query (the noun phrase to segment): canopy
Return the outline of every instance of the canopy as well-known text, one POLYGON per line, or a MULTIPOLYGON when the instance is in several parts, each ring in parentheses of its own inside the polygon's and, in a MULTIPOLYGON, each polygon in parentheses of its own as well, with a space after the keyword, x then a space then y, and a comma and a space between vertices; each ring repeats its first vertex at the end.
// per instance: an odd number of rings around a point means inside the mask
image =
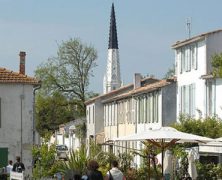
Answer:
POLYGON ((213 139, 205 137, 179 131, 174 128, 170 127, 162 127, 159 129, 151 129, 138 133, 126 136, 123 136, 118 138, 114 138, 113 141, 139 141, 148 140, 158 142, 164 141, 169 143, 173 141, 175 143, 179 141, 181 143, 186 142, 190 142, 205 143, 213 141, 213 139))
POLYGON ((176 143, 192 142, 197 143, 205 143, 213 141, 213 139, 188 133, 185 133, 177 130, 171 127, 162 127, 159 129, 150 129, 145 131, 130 135, 116 138, 113 139, 113 141, 142 141, 146 140, 156 146, 161 148, 162 150, 162 176, 163 174, 163 152, 167 147, 171 146, 176 143))
POLYGON ((214 139, 212 139, 214 140, 205 144, 200 144, 199 147, 199 152, 210 153, 221 153, 222 151, 222 137, 214 139))

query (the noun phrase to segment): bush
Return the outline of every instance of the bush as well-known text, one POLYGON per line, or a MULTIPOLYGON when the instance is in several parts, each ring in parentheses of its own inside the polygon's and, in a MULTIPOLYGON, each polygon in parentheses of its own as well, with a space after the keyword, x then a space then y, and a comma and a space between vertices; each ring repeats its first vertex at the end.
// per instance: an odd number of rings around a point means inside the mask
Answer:
POLYGON ((59 163, 59 162, 55 160, 55 154, 56 150, 55 149, 55 145, 49 146, 46 143, 42 142, 44 143, 40 146, 35 146, 33 147, 32 152, 34 162, 33 175, 33 179, 40 179, 44 177, 53 177, 53 176, 57 171, 59 163))
POLYGON ((203 164, 199 162, 197 163, 196 164, 198 176, 197 180, 203 180, 207 179, 208 180, 213 180, 218 178, 216 177, 221 177, 222 171, 221 165, 216 165, 212 163, 210 164, 203 164))

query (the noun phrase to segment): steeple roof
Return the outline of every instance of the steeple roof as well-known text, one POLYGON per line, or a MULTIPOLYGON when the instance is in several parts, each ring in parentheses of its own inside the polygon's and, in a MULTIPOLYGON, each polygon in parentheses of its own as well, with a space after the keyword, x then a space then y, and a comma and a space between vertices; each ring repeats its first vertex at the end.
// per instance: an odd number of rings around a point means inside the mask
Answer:
POLYGON ((109 44, 108 49, 118 49, 118 43, 117 34, 116 25, 115 12, 114 7, 114 3, 112 3, 111 14, 110 20, 110 24, 109 39, 109 44))

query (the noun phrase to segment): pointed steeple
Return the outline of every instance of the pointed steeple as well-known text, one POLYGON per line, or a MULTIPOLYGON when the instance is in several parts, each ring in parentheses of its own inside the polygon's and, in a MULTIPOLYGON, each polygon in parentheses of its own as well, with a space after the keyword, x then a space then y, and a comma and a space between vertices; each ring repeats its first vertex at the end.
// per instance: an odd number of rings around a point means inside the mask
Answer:
POLYGON ((112 3, 111 14, 110 20, 110 24, 109 39, 109 44, 108 49, 118 49, 118 43, 117 34, 116 25, 115 12, 114 7, 114 3, 112 3))
POLYGON ((106 72, 104 76, 104 93, 108 93, 108 92, 112 91, 121 87, 121 79, 120 70, 119 53, 117 36, 116 21, 115 17, 114 4, 112 4, 111 15, 110 22, 109 39, 108 52, 107 65, 106 72))

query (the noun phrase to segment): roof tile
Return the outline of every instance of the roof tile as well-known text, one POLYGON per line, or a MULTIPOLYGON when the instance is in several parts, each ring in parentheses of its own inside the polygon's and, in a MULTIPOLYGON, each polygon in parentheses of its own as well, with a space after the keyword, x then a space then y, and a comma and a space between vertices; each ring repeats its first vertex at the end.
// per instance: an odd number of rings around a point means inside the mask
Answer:
POLYGON ((16 83, 27 84, 31 84, 35 85, 40 84, 40 81, 35 78, 15 72, 0 67, 0 83, 16 83))

